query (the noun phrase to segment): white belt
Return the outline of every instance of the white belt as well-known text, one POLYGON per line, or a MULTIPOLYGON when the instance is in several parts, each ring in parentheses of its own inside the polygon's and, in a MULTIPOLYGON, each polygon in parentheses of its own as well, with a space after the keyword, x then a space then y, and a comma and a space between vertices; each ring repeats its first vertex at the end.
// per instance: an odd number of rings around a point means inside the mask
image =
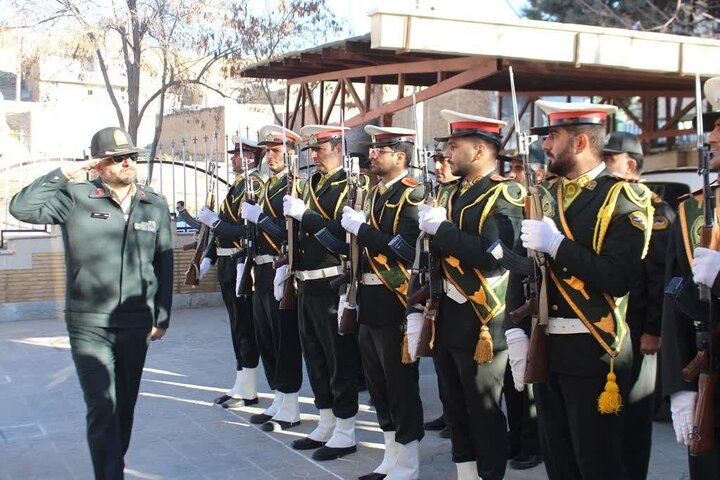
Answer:
POLYGON ((217 247, 216 250, 217 256, 231 256, 236 254, 240 252, 240 249, 236 248, 227 248, 217 247))
MULTIPOLYGON (((444 290, 447 296, 454 301, 459 304, 466 303, 467 299, 457 288, 453 283, 446 279, 443 279, 444 290)), ((502 274, 497 276, 485 278, 486 282, 492 286, 499 280, 502 278, 502 274)))
POLYGON ((571 334, 590 333, 585 324, 578 318, 562 318, 550 317, 548 320, 547 334, 571 334))
POLYGON ((381 279, 376 274, 372 273, 363 273, 361 277, 361 283, 364 285, 383 285, 383 283, 381 279))
POLYGON ((340 266, 334 266, 321 269, 302 271, 296 271, 295 274, 296 279, 303 281, 320 279, 324 278, 333 277, 341 274, 344 269, 340 266))
POLYGON ((254 260, 256 265, 260 265, 274 262, 278 257, 271 255, 267 254, 265 255, 260 255, 256 256, 254 260))

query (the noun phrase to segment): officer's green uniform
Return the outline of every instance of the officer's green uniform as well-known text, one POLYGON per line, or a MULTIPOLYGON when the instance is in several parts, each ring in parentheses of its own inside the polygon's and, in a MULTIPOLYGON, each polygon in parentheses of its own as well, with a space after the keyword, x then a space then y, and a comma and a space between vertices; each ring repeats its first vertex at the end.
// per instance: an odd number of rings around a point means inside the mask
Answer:
POLYGON ((11 202, 10 211, 19 220, 32 223, 61 225, 65 252, 67 286, 66 295, 66 319, 72 353, 87 407, 87 433, 96 479, 123 479, 124 453, 129 445, 134 409, 152 326, 168 328, 172 297, 173 259, 169 214, 165 198, 139 183, 126 219, 123 212, 101 181, 71 183, 58 169, 39 178, 16 195, 11 202))
POLYGON ((415 245, 419 233, 417 208, 424 196, 422 187, 406 175, 382 191, 380 184, 373 187, 366 198, 364 208, 368 223, 362 224, 357 234, 358 244, 363 249, 362 274, 377 274, 383 284, 377 285, 361 284, 358 293, 358 311, 360 351, 368 389, 376 409, 379 426, 385 432, 395 431, 395 442, 405 445, 422 439, 424 435, 422 406, 419 394, 418 378, 418 362, 403 365, 401 356, 404 333, 407 288, 409 277, 407 270, 409 265, 389 246, 389 242, 398 234, 410 245, 415 245))
MULTIPOLYGON (((244 174, 240 174, 229 190, 226 197, 220 206, 218 214, 219 222, 214 227, 204 256, 217 263, 217 277, 220 284, 223 298, 229 316, 232 342, 236 359, 236 370, 240 371, 244 368, 256 368, 259 360, 259 354, 255 336, 252 308, 252 290, 249 284, 242 296, 236 296, 237 264, 245 261, 244 241, 247 234, 247 228, 240 216, 241 207, 246 195, 246 182, 244 174), (218 256, 218 248, 223 254, 218 256)), ((255 172, 251 172, 253 191, 256 199, 262 194, 263 186, 262 178, 255 172)))
POLYGON ((439 198, 439 205, 447 209, 449 221, 442 223, 433 238, 432 247, 440 252, 447 292, 440 302, 435 356, 445 412, 451 431, 453 463, 476 462, 478 473, 483 479, 502 479, 505 471, 507 450, 506 420, 501 407, 501 396, 507 356, 503 322, 508 274, 486 250, 498 238, 506 245, 514 245, 519 237, 524 195, 522 188, 515 181, 509 181, 490 172, 472 182, 457 182, 449 189, 444 189, 439 198))
MULTIPOLYGON (((683 312, 670 298, 666 297, 663 309, 662 328, 662 388, 664 397, 682 391, 698 391, 697 380, 685 383, 680 372, 697 355, 696 332, 694 325, 695 318, 688 315, 692 312, 683 312)), ((697 288, 693 282, 693 277, 691 268, 694 249, 701 246, 700 228, 703 224, 702 193, 697 191, 678 206, 678 214, 672 225, 667 252, 666 273, 666 280, 675 277, 682 277, 689 288, 685 291, 690 298, 683 300, 688 303, 700 302, 697 288)), ((711 454, 702 456, 688 456, 690 477, 694 480, 720 478, 720 415, 717 409, 717 400, 720 396, 720 382, 715 393, 716 404, 714 449, 711 454)), ((720 297, 720 283, 716 279, 711 292, 716 297, 720 297)), ((715 195, 718 200, 718 189, 715 187, 715 195)), ((717 302, 712 307, 717 312, 717 302)))
MULTIPOLYGON (((639 277, 642 268, 641 259, 649 237, 651 212, 648 191, 619 179, 604 169, 594 178, 583 176, 565 187, 565 179, 558 179, 543 198, 543 213, 554 221, 564 237, 553 260, 548 254, 548 287, 549 317, 561 319, 580 319, 590 333, 552 334, 547 336, 548 380, 535 385, 539 422, 541 448, 550 480, 572 478, 595 479, 617 478, 622 470, 621 458, 622 410, 614 412, 612 402, 602 402, 603 408, 608 414, 600 413, 599 395, 608 387, 608 373, 613 368, 623 401, 628 392, 632 355, 625 316, 627 293, 639 277)), ((511 274, 506 309, 511 312, 524 302, 520 277, 511 274)), ((507 328, 516 327, 506 319, 507 328)))

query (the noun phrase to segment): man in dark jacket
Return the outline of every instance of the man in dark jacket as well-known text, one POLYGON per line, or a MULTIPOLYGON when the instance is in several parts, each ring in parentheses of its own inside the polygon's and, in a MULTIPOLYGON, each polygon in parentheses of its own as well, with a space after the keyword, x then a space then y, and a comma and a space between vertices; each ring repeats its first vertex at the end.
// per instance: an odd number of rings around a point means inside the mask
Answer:
POLYGON ((126 131, 109 126, 96 133, 91 140, 91 159, 67 165, 42 176, 26 187, 12 199, 10 211, 19 220, 31 223, 61 225, 66 260, 66 319, 72 355, 87 405, 87 435, 96 479, 123 479, 124 457, 129 445, 134 410, 149 341, 162 338, 169 324, 172 296, 173 257, 169 214, 165 198, 145 186, 136 183, 136 158, 138 152, 126 131), (72 176, 95 169, 99 177, 93 181, 71 181, 72 176))

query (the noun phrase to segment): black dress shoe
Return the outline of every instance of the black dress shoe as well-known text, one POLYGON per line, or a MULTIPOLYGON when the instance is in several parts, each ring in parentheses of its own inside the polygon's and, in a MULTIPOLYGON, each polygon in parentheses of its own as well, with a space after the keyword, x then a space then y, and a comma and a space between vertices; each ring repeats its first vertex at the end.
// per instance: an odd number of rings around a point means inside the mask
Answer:
POLYGON ((316 449, 324 446, 326 442, 317 441, 312 439, 308 436, 303 438, 294 440, 292 443, 292 448, 296 450, 307 450, 316 449))
POLYGON ((442 430, 446 427, 446 423, 442 415, 440 417, 428 422, 424 423, 424 429, 428 431, 438 431, 442 430))
POLYGON ((258 398, 252 399, 246 399, 230 397, 230 399, 222 403, 221 404, 222 408, 238 407, 255 405, 259 403, 258 398))
POLYGON ((444 427, 439 433, 440 438, 449 439, 451 438, 451 427, 449 426, 444 427))
POLYGON ((262 413, 261 413, 259 414, 254 414, 249 418, 250 423, 255 424, 263 424, 269 421, 273 417, 270 415, 262 413))
POLYGON ((318 461, 324 461, 337 459, 342 457, 356 452, 358 448, 354 445, 350 447, 343 447, 339 448, 333 447, 329 447, 325 445, 317 450, 312 454, 312 459, 318 461))
POLYGON ((541 456, 536 454, 534 455, 523 454, 519 454, 509 461, 509 465, 511 469, 518 470, 523 470, 532 468, 538 465, 542 462, 541 456))
POLYGON ((271 418, 260 426, 261 430, 268 432, 283 430, 287 430, 301 424, 301 421, 292 422, 277 420, 271 418))
POLYGON ((385 478, 386 476, 387 475, 378 473, 374 472, 371 472, 371 473, 358 477, 358 480, 381 480, 385 478))
POLYGON ((224 395, 218 397, 213 400, 213 403, 216 404, 222 404, 229 400, 233 398, 231 395, 224 394, 224 395))

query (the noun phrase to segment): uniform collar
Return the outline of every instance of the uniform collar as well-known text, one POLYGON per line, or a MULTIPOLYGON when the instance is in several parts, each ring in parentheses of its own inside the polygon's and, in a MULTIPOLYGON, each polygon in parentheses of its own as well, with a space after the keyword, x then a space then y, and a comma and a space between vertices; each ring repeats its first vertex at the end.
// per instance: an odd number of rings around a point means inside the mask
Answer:
POLYGON ((379 188, 383 188, 387 189, 408 175, 408 170, 404 170, 400 175, 390 180, 389 182, 385 183, 382 180, 377 184, 381 187, 379 188))

